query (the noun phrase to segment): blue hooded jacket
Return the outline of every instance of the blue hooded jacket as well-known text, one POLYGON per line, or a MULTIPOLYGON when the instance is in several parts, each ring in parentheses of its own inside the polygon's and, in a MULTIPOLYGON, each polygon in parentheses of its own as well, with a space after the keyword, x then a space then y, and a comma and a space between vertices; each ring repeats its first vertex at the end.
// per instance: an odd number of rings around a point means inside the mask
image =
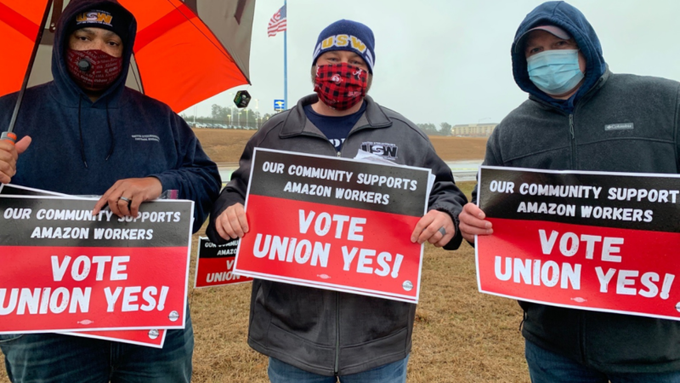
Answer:
MULTIPOLYGON (((119 179, 154 176, 161 181, 164 190, 177 190, 180 199, 195 200, 194 231, 198 230, 209 214, 212 203, 217 197, 221 186, 221 182, 217 166, 208 158, 194 134, 185 122, 165 104, 125 87, 136 31, 136 21, 130 23, 128 36, 123 41, 123 71, 114 83, 93 103, 83 91, 70 77, 65 61, 65 50, 68 46, 68 23, 73 21, 76 14, 102 6, 117 7, 129 14, 116 0, 74 0, 65 8, 56 30, 52 61, 53 81, 26 90, 14 131, 19 139, 29 134, 33 140, 28 149, 19 156, 16 175, 11 179, 14 184, 74 195, 102 195, 119 179)), ((17 93, 0 98, 0 127, 7 127, 17 98, 17 93)))
POLYGON ((530 12, 521 23, 516 33, 511 49, 514 79, 520 88, 535 98, 555 106, 569 113, 573 110, 575 104, 582 96, 586 94, 605 72, 607 68, 602 52, 600 42, 594 30, 583 14, 577 9, 563 1, 550 1, 540 5, 530 12), (584 81, 578 91, 568 100, 558 100, 553 98, 537 88, 529 78, 524 50, 516 48, 520 38, 529 30, 540 25, 552 25, 560 27, 569 33, 575 41, 586 61, 586 65, 584 81))

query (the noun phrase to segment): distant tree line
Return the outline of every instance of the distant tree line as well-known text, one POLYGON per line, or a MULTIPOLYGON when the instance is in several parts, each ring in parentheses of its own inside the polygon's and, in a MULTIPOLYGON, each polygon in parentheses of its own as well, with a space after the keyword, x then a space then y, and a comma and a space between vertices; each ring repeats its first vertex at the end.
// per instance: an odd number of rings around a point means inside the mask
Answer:
POLYGON ((429 136, 451 136, 451 131, 452 125, 443 121, 438 127, 431 123, 420 123, 416 124, 419 128, 429 136))
MULTIPOLYGON (((198 128, 215 128, 238 129, 259 129, 272 115, 268 113, 262 114, 259 111, 246 108, 240 109, 233 107, 224 107, 214 103, 211 107, 211 116, 188 116, 184 114, 181 115, 190 126, 194 126, 198 128)), ((421 123, 415 124, 425 133, 430 136, 450 136, 452 125, 443 121, 438 127, 432 123, 421 123)))
POLYGON ((242 129, 256 130, 272 116, 268 113, 262 114, 258 111, 247 108, 241 109, 233 107, 224 107, 214 103, 211 107, 211 116, 188 116, 182 113, 181 117, 191 126, 199 128, 213 128, 242 129))

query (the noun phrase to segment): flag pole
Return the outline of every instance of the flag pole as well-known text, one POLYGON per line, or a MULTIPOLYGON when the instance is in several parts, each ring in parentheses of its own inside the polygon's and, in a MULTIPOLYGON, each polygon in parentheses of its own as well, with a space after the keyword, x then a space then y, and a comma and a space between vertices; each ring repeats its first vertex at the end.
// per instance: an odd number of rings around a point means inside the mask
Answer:
MULTIPOLYGON (((284 106, 287 110, 288 106, 287 97, 288 96, 287 89, 287 29, 287 25, 284 31, 284 106)), ((286 23, 288 23, 288 19, 287 0, 284 0, 284 6, 286 10, 286 23)))

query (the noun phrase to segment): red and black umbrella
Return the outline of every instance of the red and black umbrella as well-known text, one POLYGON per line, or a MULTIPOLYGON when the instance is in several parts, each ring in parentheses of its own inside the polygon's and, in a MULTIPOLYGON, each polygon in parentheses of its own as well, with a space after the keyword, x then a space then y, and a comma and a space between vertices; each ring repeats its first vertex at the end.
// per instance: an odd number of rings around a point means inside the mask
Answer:
MULTIPOLYGON (((199 102, 226 90, 240 85, 249 84, 249 56, 255 0, 119 0, 136 18, 138 27, 130 73, 128 77, 127 85, 167 104, 177 113, 199 102)), ((51 53, 55 25, 68 0, 0 0, 0 92, 0 96, 20 91, 28 68, 32 67, 28 86, 40 84, 51 80, 51 53), (42 19, 47 20, 39 45, 37 43, 42 19), (32 58, 34 48, 38 53, 32 58)))

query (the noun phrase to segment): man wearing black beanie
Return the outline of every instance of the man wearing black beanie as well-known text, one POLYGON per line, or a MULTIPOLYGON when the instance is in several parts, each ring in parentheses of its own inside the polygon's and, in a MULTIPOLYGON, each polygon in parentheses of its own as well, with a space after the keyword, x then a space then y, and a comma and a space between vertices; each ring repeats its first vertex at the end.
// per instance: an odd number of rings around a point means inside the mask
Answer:
MULTIPOLYGON (((255 147, 294 151, 336 157, 354 158, 360 149, 378 143, 387 149, 378 153, 386 160, 397 164, 431 168, 436 178, 429 200, 428 213, 422 217, 412 232, 410 240, 421 244, 426 241, 436 246, 455 250, 461 243, 457 216, 467 199, 455 185, 450 169, 436 154, 427 136, 403 116, 378 104, 366 95, 372 77, 375 60, 373 31, 365 25, 351 20, 340 20, 326 27, 320 34, 313 54, 312 71, 315 94, 304 97, 291 109, 272 117, 249 141, 240 160, 240 166, 220 196, 213 209, 207 233, 213 242, 221 243, 230 238, 240 238, 248 232, 248 224, 243 205, 248 187, 251 161, 255 147)), ((251 347, 269 357, 269 377, 272 383, 325 382, 405 383, 416 306, 409 303, 255 279, 253 286, 248 342, 251 347)))
MULTIPOLYGON (((194 232, 200 228, 222 184, 217 168, 202 150, 200 144, 187 124, 165 104, 125 87, 136 31, 136 22, 132 14, 114 0, 72 0, 65 10, 56 29, 52 63, 53 81, 26 90, 23 106, 18 116, 15 131, 20 140, 14 145, 0 140, 0 181, 72 195, 104 195, 95 205, 93 215, 106 206, 119 217, 137 216, 140 203, 158 198, 165 191, 176 190, 179 198, 194 201, 194 232)), ((0 334, 0 347, 5 356, 8 375, 12 382, 97 383, 114 382, 185 383, 190 381, 192 372, 193 332, 187 308, 185 329, 167 330, 163 348, 159 349, 123 343, 51 333, 0 334)), ((0 98, 0 126, 8 126, 17 97, 16 93, 0 98)))

